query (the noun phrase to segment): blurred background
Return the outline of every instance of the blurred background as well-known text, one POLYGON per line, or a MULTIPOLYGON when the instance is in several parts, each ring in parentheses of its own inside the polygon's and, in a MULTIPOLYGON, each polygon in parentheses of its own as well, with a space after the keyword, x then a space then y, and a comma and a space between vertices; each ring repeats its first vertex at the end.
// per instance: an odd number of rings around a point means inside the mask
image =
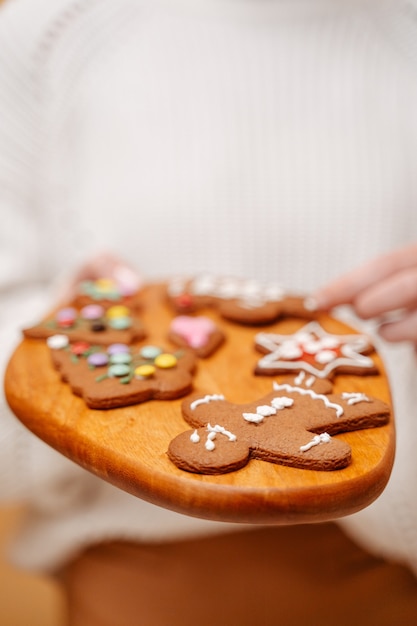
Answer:
POLYGON ((18 525, 24 511, 17 507, 0 508, 0 626, 64 626, 64 604, 59 585, 49 578, 21 571, 13 567, 7 559, 7 547, 14 529, 18 525))
MULTIPOLYGON (((18 507, 12 507, 4 508, 0 507, 0 626, 64 626, 64 610, 63 599, 58 585, 48 578, 23 572, 13 567, 7 559, 7 547, 14 530, 24 512, 18 507)), ((0 20, 2 6, 7 0, 0 0, 0 20)))

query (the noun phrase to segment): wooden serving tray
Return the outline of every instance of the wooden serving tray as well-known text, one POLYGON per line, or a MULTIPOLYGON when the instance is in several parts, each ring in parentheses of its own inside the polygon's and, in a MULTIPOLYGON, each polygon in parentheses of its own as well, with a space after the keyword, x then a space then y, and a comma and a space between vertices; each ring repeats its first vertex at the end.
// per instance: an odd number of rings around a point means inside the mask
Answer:
MULTIPOLYGON (((252 459, 246 467, 230 474, 211 476, 195 475, 178 469, 168 458, 166 453, 170 441, 178 434, 189 428, 181 414, 181 399, 170 401, 149 401, 130 407, 106 410, 92 410, 61 381, 58 373, 52 366, 49 351, 43 340, 24 339, 11 357, 5 377, 5 391, 10 407, 21 422, 36 435, 58 451, 101 478, 134 495, 155 504, 193 516, 222 521, 268 524, 287 524, 326 521, 353 513, 370 504, 383 490, 389 478, 394 458, 395 440, 394 420, 381 427, 337 435, 352 447, 352 463, 347 468, 331 472, 295 469, 252 459)), ((215 311, 206 310, 203 314, 212 316, 227 334, 227 341, 212 357, 198 361, 194 390, 212 394, 223 394, 228 400, 241 404, 261 397, 271 391, 274 377, 253 375, 253 368, 259 356, 253 348, 253 338, 260 328, 239 325, 223 321, 215 311)), ((149 334, 145 342, 170 346, 166 339, 168 325, 174 314, 166 302, 161 285, 150 285, 144 289, 141 318, 149 334)), ((390 392, 382 362, 377 354, 375 358, 381 374, 366 376, 335 376, 334 392, 356 391, 370 394, 390 403, 390 392)), ((262 328, 268 332, 291 333, 307 322, 291 318, 262 328)), ((318 321, 330 332, 338 334, 355 332, 339 321, 324 315, 318 321)))

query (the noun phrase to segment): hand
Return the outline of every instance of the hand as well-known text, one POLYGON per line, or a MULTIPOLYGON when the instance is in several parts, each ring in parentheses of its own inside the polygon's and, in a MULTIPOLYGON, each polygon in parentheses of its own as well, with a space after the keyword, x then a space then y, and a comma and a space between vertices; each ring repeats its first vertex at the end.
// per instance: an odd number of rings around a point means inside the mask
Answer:
POLYGON ((388 341, 411 341, 417 345, 417 243, 376 258, 346 274, 319 289, 312 297, 318 309, 327 310, 339 305, 346 304, 351 305, 357 315, 363 319, 380 318, 379 334, 388 341))

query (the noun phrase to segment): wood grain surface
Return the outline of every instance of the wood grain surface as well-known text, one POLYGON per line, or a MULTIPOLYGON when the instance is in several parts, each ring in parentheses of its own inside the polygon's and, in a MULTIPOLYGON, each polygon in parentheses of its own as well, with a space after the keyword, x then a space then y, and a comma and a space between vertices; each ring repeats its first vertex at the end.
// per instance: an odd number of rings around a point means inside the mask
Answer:
MULTIPOLYGON (((170 401, 148 401, 138 405, 110 410, 89 410, 81 398, 75 396, 52 366, 48 349, 43 341, 24 338, 11 357, 5 377, 6 396, 11 408, 19 419, 28 429, 55 449, 103 479, 136 496, 161 506, 194 516, 223 521, 275 524, 289 524, 331 520, 354 512, 370 504, 384 489, 392 468, 395 446, 394 420, 382 427, 337 435, 352 447, 352 464, 347 468, 330 472, 295 469, 255 460, 239 471, 219 476, 194 475, 180 470, 169 461, 166 452, 170 441, 179 433, 189 428, 181 414, 181 399, 170 401)), ((203 313, 211 316, 225 331, 228 341, 209 359, 199 360, 193 390, 213 394, 221 393, 231 402, 242 403, 260 398, 271 390, 274 376, 253 376, 253 368, 259 356, 254 350, 253 339, 259 328, 243 326, 221 320, 215 311, 207 310, 203 313)), ((166 340, 168 328, 173 312, 166 303, 161 285, 149 285, 143 292, 144 305, 141 317, 149 333, 144 343, 164 344, 168 349, 174 347, 166 340)), ((375 356, 381 373, 369 376, 336 376, 334 392, 355 391, 367 393, 390 403, 389 385, 380 358, 375 356)), ((263 328, 269 332, 292 332, 305 324, 302 320, 291 319, 278 322, 263 328)), ((327 331, 338 334, 355 332, 339 321, 324 315, 318 319, 327 331)))

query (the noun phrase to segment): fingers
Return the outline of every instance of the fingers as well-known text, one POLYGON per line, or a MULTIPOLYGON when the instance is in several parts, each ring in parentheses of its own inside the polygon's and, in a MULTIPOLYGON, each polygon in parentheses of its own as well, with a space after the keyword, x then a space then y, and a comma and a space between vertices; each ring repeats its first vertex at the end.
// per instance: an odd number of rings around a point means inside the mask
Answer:
POLYGON ((374 317, 378 317, 399 309, 412 309, 417 307, 417 267, 398 272, 360 292, 358 296, 354 299, 352 303, 357 314, 364 319, 369 319, 374 317))
POLYGON ((324 286, 312 295, 318 309, 328 310, 336 306, 343 304, 352 304, 358 299, 360 294, 364 293, 375 285, 400 272, 407 269, 417 268, 417 243, 409 246, 379 257, 370 261, 324 286))
POLYGON ((396 321, 383 324, 379 327, 379 333, 381 337, 390 342, 412 341, 417 347, 417 310, 413 310, 412 312, 403 314, 403 317, 396 321))

